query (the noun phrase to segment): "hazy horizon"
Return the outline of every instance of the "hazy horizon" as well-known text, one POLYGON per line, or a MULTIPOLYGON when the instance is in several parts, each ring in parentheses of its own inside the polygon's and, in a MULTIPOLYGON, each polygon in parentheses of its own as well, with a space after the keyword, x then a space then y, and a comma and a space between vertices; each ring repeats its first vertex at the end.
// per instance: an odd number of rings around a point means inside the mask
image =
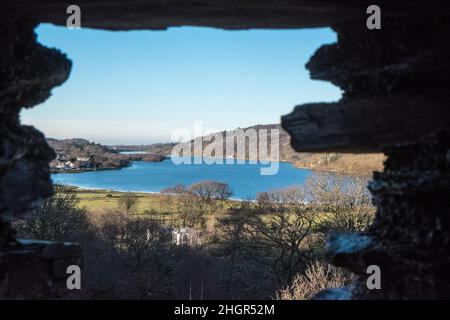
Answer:
POLYGON ((317 48, 324 44, 337 41, 335 33, 330 28, 298 30, 261 30, 227 31, 217 29, 191 27, 171 28, 166 31, 145 31, 117 32, 88 29, 75 30, 44 24, 36 29, 39 42, 50 47, 55 47, 66 53, 73 63, 71 75, 62 86, 54 89, 50 98, 39 106, 21 112, 22 123, 33 125, 49 137, 58 139, 79 137, 102 144, 149 144, 170 142, 172 130, 179 129, 193 130, 194 122, 201 121, 205 130, 220 131, 246 127, 258 124, 280 123, 280 115, 290 113, 296 105, 309 102, 326 102, 339 100, 341 94, 340 89, 327 82, 311 80, 304 65, 317 48))
MULTIPOLYGON (((66 140, 82 139, 87 140, 90 142, 100 143, 104 145, 111 146, 134 146, 143 145, 162 144, 175 142, 169 139, 166 141, 158 141, 146 143, 121 143, 123 142, 117 143, 103 143, 84 137, 79 136, 69 137, 63 137, 57 138, 50 136, 46 136, 47 139, 66 140)), ((266 124, 256 124, 249 126, 262 125, 270 125, 281 124, 279 123, 268 123, 266 124)), ((225 129, 225 131, 230 131, 241 128, 242 129, 246 129, 241 127, 237 127, 235 128, 229 129, 225 129)), ((222 132, 217 130, 217 133, 222 132)))

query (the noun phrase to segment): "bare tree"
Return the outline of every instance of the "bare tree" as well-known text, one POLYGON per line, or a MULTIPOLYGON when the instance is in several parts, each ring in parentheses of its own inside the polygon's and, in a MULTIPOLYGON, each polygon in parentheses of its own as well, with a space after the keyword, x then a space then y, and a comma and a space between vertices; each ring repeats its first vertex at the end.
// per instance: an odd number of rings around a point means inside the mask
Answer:
POLYGON ((97 235, 100 244, 105 243, 104 247, 100 247, 92 254, 96 254, 101 258, 89 259, 91 271, 95 267, 99 266, 104 270, 108 270, 107 274, 94 275, 94 277, 103 278, 102 285, 109 290, 112 296, 139 299, 148 299, 156 297, 167 296, 170 274, 170 266, 167 261, 170 256, 168 252, 170 244, 170 232, 164 228, 160 221, 145 217, 136 217, 128 215, 120 211, 104 213, 97 223, 97 235), (113 287, 109 287, 111 282, 115 283, 113 287))
POLYGON ((346 286, 352 276, 344 270, 323 262, 317 260, 308 264, 308 266, 304 274, 300 274, 295 277, 291 285, 277 292, 277 299, 282 300, 306 300, 311 298, 318 293, 323 290, 331 288, 336 288, 346 286))
POLYGON ((138 198, 132 193, 125 193, 119 200, 118 204, 120 209, 126 210, 125 211, 125 213, 129 214, 133 213, 136 207, 138 202, 138 198))
POLYGON ((311 203, 320 213, 323 217, 321 224, 321 230, 327 233, 332 232, 345 232, 362 231, 372 222, 375 213, 375 209, 371 202, 371 197, 366 187, 368 181, 367 177, 348 177, 334 174, 323 173, 312 175, 305 184, 306 196, 311 203))
POLYGON ((264 211, 266 209, 271 207, 271 201, 270 197, 269 192, 258 192, 256 196, 256 202, 258 206, 258 207, 264 211))
POLYGON ((71 188, 58 185, 54 185, 54 195, 44 200, 43 204, 31 215, 23 219, 16 222, 15 226, 22 237, 42 239, 58 241, 81 241, 90 229, 89 222, 87 218, 86 211, 78 206, 79 201, 75 194, 71 188))
POLYGON ((217 199, 222 200, 226 200, 230 198, 233 194, 233 192, 231 186, 225 183, 219 183, 216 183, 216 195, 217 199))
POLYGON ((248 232, 252 235, 252 239, 255 245, 273 257, 273 268, 278 276, 280 282, 285 284, 291 283, 295 274, 304 268, 309 258, 308 253, 302 248, 302 244, 305 239, 313 233, 314 221, 314 216, 315 212, 305 203, 302 191, 298 188, 288 188, 269 192, 268 195, 270 205, 263 214, 253 214, 249 224, 248 232))
POLYGON ((232 194, 232 190, 230 186, 226 183, 218 182, 216 181, 207 180, 192 184, 189 188, 189 191, 195 195, 209 202, 214 199, 225 200, 229 198, 232 194))
POLYGON ((253 237, 248 232, 249 223, 255 210, 253 202, 242 201, 233 205, 233 208, 228 209, 227 214, 220 216, 217 220, 215 234, 212 238, 216 254, 220 255, 219 264, 219 271, 216 273, 220 283, 221 297, 228 299, 243 299, 251 297, 271 297, 278 284, 270 264, 264 263, 265 257, 262 257, 261 251, 256 248, 253 237))
POLYGON ((138 299, 146 299, 150 298, 157 293, 161 294, 161 291, 167 290, 167 276, 170 270, 168 266, 165 262, 166 253, 170 239, 170 235, 162 226, 159 222, 151 219, 141 219, 127 219, 122 226, 118 242, 124 256, 124 261, 131 287, 128 291, 133 290, 138 299))
POLYGON ((249 217, 248 206, 244 201, 238 209, 230 209, 227 215, 218 218, 217 228, 218 234, 218 241, 221 245, 223 250, 222 254, 229 259, 229 265, 227 269, 224 281, 225 293, 229 299, 237 298, 234 295, 234 284, 239 282, 241 276, 240 271, 240 256, 245 252, 247 239, 246 227, 249 217))
POLYGON ((187 192, 186 187, 182 184, 178 184, 172 187, 168 187, 161 190, 161 193, 164 194, 179 195, 183 194, 187 192))
POLYGON ((207 211, 206 205, 207 207, 208 203, 204 203, 203 199, 196 196, 190 192, 187 192, 177 198, 178 201, 179 215, 182 220, 183 227, 186 226, 192 226, 197 225, 204 226, 205 222, 204 216, 207 211))

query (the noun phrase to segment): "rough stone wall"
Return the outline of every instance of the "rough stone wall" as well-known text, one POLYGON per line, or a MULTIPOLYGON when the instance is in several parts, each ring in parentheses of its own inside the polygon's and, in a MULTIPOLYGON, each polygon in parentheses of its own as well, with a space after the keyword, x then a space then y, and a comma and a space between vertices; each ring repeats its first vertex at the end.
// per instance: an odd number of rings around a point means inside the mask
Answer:
POLYGON ((342 88, 344 97, 336 103, 300 105, 290 114, 282 118, 282 125, 292 135, 294 149, 305 151, 330 150, 350 150, 354 152, 384 150, 387 157, 384 172, 375 172, 369 187, 377 210, 375 222, 366 232, 357 234, 339 234, 330 236, 326 253, 333 264, 349 269, 357 275, 356 280, 347 288, 336 290, 327 290, 319 294, 315 299, 450 299, 450 281, 446 271, 450 266, 450 197, 450 149, 449 68, 450 44, 443 39, 450 37, 450 27, 448 17, 444 12, 442 16, 419 15, 410 17, 383 20, 382 30, 368 32, 361 21, 351 21, 333 26, 338 35, 338 43, 323 46, 315 53, 307 65, 313 78, 329 81, 342 88), (367 269, 371 265, 378 265, 381 271, 382 290, 369 290, 366 284, 368 278, 367 269))
POLYGON ((67 289, 66 282, 68 275, 66 272, 68 265, 75 265, 82 266, 82 260, 81 249, 78 245, 70 243, 60 243, 47 241, 29 240, 16 240, 3 247, 0 253, 0 299, 41 299, 62 297, 67 298, 74 296, 75 293, 67 289))
POLYGON ((0 108, 0 298, 39 298, 59 296, 58 289, 65 286, 65 268, 71 264, 79 264, 81 256, 79 249, 76 245, 16 240, 14 232, 10 227, 10 221, 21 216, 28 214, 39 205, 41 200, 51 195, 52 187, 49 176, 48 163, 55 155, 46 142, 42 133, 32 127, 20 125, 18 115, 21 108, 31 107, 47 99, 52 88, 63 83, 68 77, 72 65, 65 55, 56 50, 46 48, 37 43, 33 23, 10 20, 3 16, 0 23, 0 108))
POLYGON ((450 110, 448 106, 450 95, 448 88, 450 73, 448 59, 450 52, 450 44, 445 39, 450 35, 449 14, 444 12, 441 16, 429 15, 389 18, 382 18, 382 29, 370 31, 366 28, 365 21, 357 20, 333 26, 338 36, 338 43, 323 46, 317 50, 306 66, 310 71, 312 78, 331 82, 343 89, 343 98, 336 103, 316 103, 297 106, 291 114, 282 117, 282 125, 291 135, 294 148, 299 151, 330 151, 371 152, 382 151, 385 147, 417 141, 422 137, 440 129, 450 128, 450 110))
POLYGON ((328 243, 328 258, 333 264, 349 269, 357 275, 356 279, 350 287, 340 291, 328 290, 318 295, 317 299, 336 299, 352 297, 354 299, 450 299, 450 278, 447 273, 450 267, 450 137, 448 133, 440 132, 423 139, 421 142, 386 149, 387 158, 384 172, 376 172, 369 186, 377 212, 375 221, 367 231, 359 234, 339 234, 331 236, 328 243), (368 276, 366 270, 369 265, 378 265, 381 271, 381 290, 368 290, 366 283, 368 276))
POLYGON ((0 211, 2 220, 16 217, 25 214, 38 205, 40 199, 51 195, 52 189, 48 171, 48 162, 56 156, 46 143, 43 135, 33 127, 20 125, 18 115, 21 108, 28 108, 44 101, 50 96, 50 90, 56 86, 62 84, 68 77, 71 67, 71 63, 65 55, 54 49, 49 49, 37 43, 34 31, 35 24, 1 19, 0 24, 0 36, 2 43, 0 47, 0 151, 0 211))

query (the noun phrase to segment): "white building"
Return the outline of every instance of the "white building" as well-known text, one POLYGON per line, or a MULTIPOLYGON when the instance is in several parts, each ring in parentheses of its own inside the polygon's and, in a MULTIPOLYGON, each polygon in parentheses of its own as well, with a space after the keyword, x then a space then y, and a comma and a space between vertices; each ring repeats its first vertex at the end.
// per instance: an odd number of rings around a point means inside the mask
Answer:
POLYGON ((77 156, 77 161, 80 162, 89 162, 93 159, 92 158, 91 156, 85 157, 77 156))
POLYGON ((199 232, 196 230, 191 229, 184 227, 186 228, 182 228, 174 229, 172 232, 172 243, 177 246, 185 245, 190 246, 200 245, 201 244, 201 240, 199 236, 199 232))
POLYGON ((73 169, 75 168, 75 164, 74 163, 70 161, 66 161, 64 164, 64 168, 67 169, 73 169))

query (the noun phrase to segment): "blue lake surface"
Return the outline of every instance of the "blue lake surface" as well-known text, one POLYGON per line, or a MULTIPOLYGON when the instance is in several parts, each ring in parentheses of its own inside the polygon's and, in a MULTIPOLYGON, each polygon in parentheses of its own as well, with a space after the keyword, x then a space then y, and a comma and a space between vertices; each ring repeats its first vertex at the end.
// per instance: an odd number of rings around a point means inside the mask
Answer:
POLYGON ((158 192, 165 188, 180 184, 188 185, 204 180, 213 180, 228 183, 233 190, 233 199, 255 199, 256 193, 269 190, 303 184, 311 173, 311 170, 295 168, 291 163, 279 162, 279 168, 277 173, 273 175, 261 175, 260 168, 270 166, 266 164, 251 164, 247 162, 243 164, 184 164, 176 165, 170 159, 160 162, 133 162, 131 166, 118 170, 109 170, 79 173, 62 173, 52 174, 51 177, 54 183, 77 186, 81 188, 141 192, 158 192))

